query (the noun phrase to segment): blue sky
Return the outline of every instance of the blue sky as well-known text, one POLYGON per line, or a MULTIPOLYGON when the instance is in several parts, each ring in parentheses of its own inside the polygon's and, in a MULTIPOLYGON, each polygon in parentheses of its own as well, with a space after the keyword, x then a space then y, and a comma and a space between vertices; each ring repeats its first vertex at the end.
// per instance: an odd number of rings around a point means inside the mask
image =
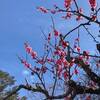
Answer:
MULTIPOLYGON (((37 12, 35 7, 38 6, 42 5, 46 7, 52 7, 52 4, 56 4, 53 2, 57 2, 60 6, 62 6, 61 4, 63 0, 52 0, 54 1, 48 0, 0 0, 0 69, 1 69, 8 72, 12 75, 16 77, 14 78, 18 80, 17 81, 18 84, 23 82, 23 76, 22 71, 23 73, 24 68, 22 64, 19 63, 21 62, 17 59, 16 54, 20 55, 25 56, 24 43, 26 41, 30 41, 28 42, 32 45, 33 49, 41 53, 42 43, 43 43, 42 34, 40 30, 40 26, 46 32, 51 29, 50 28, 51 22, 50 15, 45 15, 38 12, 37 12)), ((76 23, 72 23, 71 25, 69 21, 67 25, 66 26, 66 21, 63 21, 61 20, 55 16, 54 15, 56 26, 60 31, 64 32, 68 31, 71 27, 75 25, 76 23)), ((91 48, 92 51, 96 49, 93 47, 92 49, 91 41, 88 40, 88 45, 90 45, 90 48, 85 44, 84 43, 84 39, 83 39, 82 44, 85 49, 90 49, 91 48)), ((86 5, 85 8, 86 9, 88 8, 86 4, 84 3, 80 3, 82 6, 86 5)), ((84 35, 80 38, 83 38, 83 36, 88 39, 86 35, 84 35)), ((71 21, 73 22, 73 20, 71 21)))
POLYGON ((45 19, 39 19, 39 14, 36 13, 35 5, 36 7, 37 2, 34 1, 36 0, 28 0, 30 1, 24 0, 0 0, 0 13, 1 11, 0 18, 0 69, 2 69, 9 72, 17 78, 21 75, 23 68, 23 67, 20 63, 16 56, 16 54, 23 55, 24 57, 25 53, 23 46, 24 47, 23 45, 25 41, 28 41, 33 45, 34 49, 38 49, 37 46, 38 44, 39 46, 42 40, 41 37, 41 35, 39 27, 43 24, 47 22, 43 20, 45 19))

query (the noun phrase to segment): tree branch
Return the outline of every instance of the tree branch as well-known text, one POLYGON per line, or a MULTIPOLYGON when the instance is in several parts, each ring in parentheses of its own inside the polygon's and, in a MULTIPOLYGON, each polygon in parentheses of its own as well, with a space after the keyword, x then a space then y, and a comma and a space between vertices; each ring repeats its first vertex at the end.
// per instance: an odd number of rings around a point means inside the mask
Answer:
POLYGON ((71 79, 69 84, 72 88, 73 86, 73 88, 76 92, 76 94, 82 94, 87 93, 96 94, 100 94, 100 88, 96 88, 96 89, 85 87, 86 86, 77 85, 76 82, 75 82, 72 80, 71 79))
POLYGON ((82 69, 83 69, 90 78, 92 80, 100 86, 100 77, 93 72, 90 68, 90 65, 86 65, 82 60, 79 60, 79 58, 76 58, 75 61, 76 64, 80 64, 82 69))
MULTIPOLYGON (((72 80, 70 80, 69 83, 69 90, 67 91, 68 92, 61 95, 53 96, 49 96, 48 100, 49 98, 50 100, 55 99, 62 99, 68 96, 70 96, 68 95, 72 93, 72 92, 76 94, 72 94, 75 96, 74 97, 79 94, 83 94, 88 93, 95 94, 99 95, 100 93, 100 88, 96 88, 96 89, 85 87, 86 86, 77 85, 76 82, 75 82, 72 80)), ((73 98, 72 96, 71 99, 73 98)), ((47 100, 47 99, 46 98, 46 100, 47 100)))
POLYGON ((20 85, 8 95, 4 98, 2 99, 5 100, 6 100, 11 96, 15 94, 22 89, 23 89, 34 92, 38 92, 43 93, 47 98, 49 95, 47 91, 42 89, 43 88, 34 88, 30 85, 31 86, 27 85, 29 86, 25 85, 20 85))
POLYGON ((88 20, 88 22, 79 24, 79 25, 71 30, 67 33, 65 34, 67 35, 63 36, 63 39, 65 39, 69 34, 82 26, 86 25, 90 25, 89 22, 88 20))

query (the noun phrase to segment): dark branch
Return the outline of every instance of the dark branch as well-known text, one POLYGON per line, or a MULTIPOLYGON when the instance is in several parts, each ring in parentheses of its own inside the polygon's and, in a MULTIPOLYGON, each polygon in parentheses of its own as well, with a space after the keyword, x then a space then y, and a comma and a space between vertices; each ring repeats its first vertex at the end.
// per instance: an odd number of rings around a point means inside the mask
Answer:
MULTIPOLYGON (((94 55, 88 55, 89 57, 100 58, 100 56, 94 55)), ((83 55, 83 53, 78 53, 80 52, 71 51, 74 53, 79 55, 83 55)))
POLYGON ((95 94, 100 94, 100 88, 96 88, 96 89, 85 87, 86 86, 77 85, 76 82, 75 83, 72 79, 70 82, 70 86, 73 87, 73 88, 76 92, 76 94, 82 94, 86 93, 95 94))
POLYGON ((80 24, 76 27, 71 30, 67 33, 66 34, 63 38, 64 39, 72 32, 84 25, 90 25, 88 21, 87 23, 84 23, 80 24))
POLYGON ((78 5, 76 1, 77 0, 73 0, 75 4, 77 11, 79 10, 78 5))
MULTIPOLYGON (((57 7, 58 11, 61 11, 61 12, 71 12, 73 14, 77 16, 79 15, 79 16, 82 16, 83 18, 87 19, 88 21, 93 22, 97 24, 100 25, 100 22, 98 20, 93 20, 92 18, 86 15, 84 15, 84 14, 79 12, 79 11, 75 11, 75 10, 74 11, 65 10, 58 7, 57 7)), ((100 8, 97 10, 96 14, 100 11, 100 8)), ((77 5, 77 3, 74 4, 77 5)), ((77 7, 78 7, 78 6, 77 7)), ((78 9, 78 8, 77 9, 78 9)))
MULTIPOLYGON (((73 93, 74 97, 79 94, 84 94, 88 93, 95 94, 99 95, 100 93, 100 88, 96 88, 96 89, 85 87, 86 86, 77 85, 76 82, 75 82, 72 80, 70 80, 69 83, 70 88, 68 89, 70 90, 66 91, 68 92, 61 95, 53 96, 49 96, 48 100, 49 98, 50 100, 55 99, 62 99, 68 96, 69 96, 69 93, 70 95, 73 91, 74 95, 73 93)), ((71 98, 72 100, 72 97, 71 98)), ((47 100, 47 99, 46 98, 46 100, 47 100)))
POLYGON ((50 96, 47 91, 42 89, 43 88, 33 88, 32 86, 20 85, 8 95, 2 100, 6 100, 11 96, 15 94, 20 90, 23 89, 34 92, 39 92, 45 95, 46 96, 46 100, 49 99, 49 100, 56 99, 62 99, 66 97, 67 96, 73 92, 71 91, 75 91, 76 96, 78 94, 90 93, 93 94, 98 94, 96 95, 100 94, 100 88, 96 89, 89 88, 84 86, 77 85, 74 81, 71 80, 69 83, 69 87, 70 86, 68 91, 66 91, 68 92, 61 95, 54 96, 50 96))
POLYGON ((95 37, 89 32, 88 27, 87 29, 85 25, 83 25, 83 26, 89 35, 93 38, 94 42, 99 43, 99 41, 97 41, 95 37))
POLYGON ((76 11, 75 12, 74 14, 76 15, 80 15, 81 16, 89 21, 96 23, 96 24, 100 25, 100 22, 98 20, 94 20, 91 18, 83 14, 76 11))
POLYGON ((49 95, 47 91, 42 89, 43 88, 32 88, 34 87, 27 85, 29 86, 25 85, 20 85, 8 95, 2 100, 8 100, 9 97, 17 93, 19 90, 24 89, 29 90, 27 91, 38 92, 43 93, 47 98, 49 95))
POLYGON ((100 77, 93 72, 90 68, 90 65, 86 65, 83 61, 78 59, 77 57, 75 60, 75 61, 76 64, 80 64, 82 69, 83 69, 90 78, 92 80, 100 86, 100 77))

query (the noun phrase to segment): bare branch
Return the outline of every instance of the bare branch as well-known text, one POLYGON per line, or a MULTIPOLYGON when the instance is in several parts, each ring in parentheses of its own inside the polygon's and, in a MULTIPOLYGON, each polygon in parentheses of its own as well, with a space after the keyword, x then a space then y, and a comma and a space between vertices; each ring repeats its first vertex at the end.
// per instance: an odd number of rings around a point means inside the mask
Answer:
POLYGON ((67 33, 66 34, 63 38, 64 39, 72 32, 84 25, 90 25, 88 21, 87 23, 82 23, 80 24, 76 27, 71 30, 67 33))

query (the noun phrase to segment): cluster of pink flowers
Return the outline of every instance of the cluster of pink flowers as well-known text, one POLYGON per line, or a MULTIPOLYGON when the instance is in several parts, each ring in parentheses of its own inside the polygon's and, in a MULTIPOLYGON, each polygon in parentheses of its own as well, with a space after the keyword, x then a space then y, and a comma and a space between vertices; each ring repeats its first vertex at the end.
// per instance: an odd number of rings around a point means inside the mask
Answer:
MULTIPOLYGON (((81 20, 82 18, 81 14, 80 16, 79 14, 76 18, 77 21, 81 20)), ((78 11, 80 14, 83 13, 83 9, 81 7, 78 11)))
POLYGON ((42 7, 37 7, 38 10, 44 13, 48 13, 48 10, 46 8, 42 7))
POLYGON ((89 0, 89 1, 91 8, 95 9, 96 5, 96 0, 89 0))
POLYGON ((79 38, 76 38, 74 44, 74 49, 76 49, 79 53, 81 50, 82 49, 78 46, 79 38))
POLYGON ((48 36, 48 43, 51 39, 51 33, 49 33, 48 36))
POLYGON ((83 57, 87 59, 88 61, 89 57, 89 52, 87 51, 83 51, 83 57))
POLYGON ((54 31, 54 36, 56 36, 56 37, 60 35, 60 34, 55 28, 54 31))
POLYGON ((61 44, 64 49, 69 46, 69 43, 67 41, 61 40, 61 44))
POLYGON ((69 8, 71 4, 72 0, 64 0, 64 4, 66 8, 69 8))
POLYGON ((58 10, 56 5, 54 5, 54 9, 48 9, 44 7, 40 6, 41 7, 37 7, 38 10, 43 13, 47 13, 50 12, 52 14, 57 14, 55 13, 60 12, 62 11, 58 10))
POLYGON ((60 58, 56 61, 56 65, 61 66, 62 66, 62 65, 66 67, 66 66, 70 65, 69 64, 65 58, 60 58))
POLYGON ((97 18, 97 16, 93 14, 92 16, 91 14, 91 18, 94 22, 97 18))
POLYGON ((47 71, 47 67, 46 66, 42 66, 41 68, 34 66, 34 68, 32 68, 31 64, 30 64, 25 60, 23 58, 19 57, 19 58, 21 62, 26 68, 31 69, 32 73, 33 76, 34 72, 38 72, 45 73, 47 71))
POLYGON ((66 47, 69 46, 69 43, 63 40, 61 40, 60 44, 61 43, 60 46, 57 46, 55 51, 54 51, 54 55, 60 57, 56 60, 55 64, 56 64, 57 68, 58 77, 60 77, 61 75, 63 75, 64 79, 68 78, 68 71, 67 71, 69 67, 73 66, 74 65, 74 59, 71 59, 70 62, 69 62, 66 60, 67 52, 66 51, 66 47), (61 47, 60 47, 61 46, 61 47))
POLYGON ((60 56, 61 57, 65 57, 66 56, 66 52, 62 49, 60 47, 56 47, 56 51, 55 49, 54 54, 60 56))
POLYGON ((58 11, 51 9, 53 10, 50 10, 51 13, 54 14, 58 11))
POLYGON ((34 66, 33 71, 33 75, 35 71, 36 72, 46 73, 47 69, 47 67, 43 66, 41 68, 34 66))
POLYGON ((20 57, 18 57, 20 60, 22 64, 25 64, 23 65, 27 68, 31 68, 31 64, 30 64, 25 60, 20 57))
POLYGON ((79 73, 77 69, 74 69, 74 74, 78 75, 77 74, 79 73))
MULTIPOLYGON (((67 55, 68 55, 66 49, 69 45, 69 42, 68 42, 64 40, 59 38, 58 45, 57 43, 53 51, 54 52, 52 52, 55 57, 55 58, 50 57, 44 58, 46 57, 40 58, 37 57, 37 53, 34 51, 33 50, 31 46, 27 43, 23 44, 25 45, 25 49, 28 54, 35 60, 37 61, 35 62, 39 64, 43 67, 38 68, 40 67, 35 67, 33 68, 34 72, 40 72, 45 73, 47 70, 46 63, 55 64, 56 68, 57 74, 59 78, 63 76, 64 79, 67 79, 69 75, 68 69, 72 67, 75 63, 75 59, 74 58, 70 59, 70 61, 66 59, 67 55), (60 45, 59 43, 60 41, 60 45)), ((89 59, 89 52, 85 51, 83 51, 83 55, 80 55, 78 58, 78 59, 83 61, 87 64, 89 63, 87 62, 89 59)), ((79 38, 76 38, 75 40, 75 44, 74 46, 79 53, 80 53, 80 47, 77 46, 78 42, 79 42, 79 38)), ((31 68, 31 65, 25 60, 21 59, 21 61, 24 65, 25 66, 28 68, 31 68)), ((56 30, 54 30, 54 36, 58 38, 58 37, 60 33, 56 30)), ((78 72, 79 74, 78 69, 75 68, 73 73, 72 74, 72 75, 76 74, 77 76, 78 72)), ((47 41, 50 41, 51 39, 51 33, 49 33, 47 39, 47 41)), ((49 42, 47 42, 48 44, 49 47, 49 42)), ((54 70, 53 68, 52 71, 54 70)), ((79 64, 78 66, 80 66, 79 64)))
POLYGON ((37 57, 37 53, 31 49, 33 48, 29 46, 28 43, 23 44, 25 45, 25 49, 28 54, 30 54, 33 59, 35 59, 37 57))
POLYGON ((67 16, 62 16, 62 18, 67 19, 69 18, 70 19, 72 15, 71 12, 67 12, 66 15, 67 16))
POLYGON ((89 63, 89 57, 90 59, 89 52, 87 51, 83 51, 83 55, 79 56, 79 59, 83 61, 84 61, 84 62, 87 66, 89 63))

